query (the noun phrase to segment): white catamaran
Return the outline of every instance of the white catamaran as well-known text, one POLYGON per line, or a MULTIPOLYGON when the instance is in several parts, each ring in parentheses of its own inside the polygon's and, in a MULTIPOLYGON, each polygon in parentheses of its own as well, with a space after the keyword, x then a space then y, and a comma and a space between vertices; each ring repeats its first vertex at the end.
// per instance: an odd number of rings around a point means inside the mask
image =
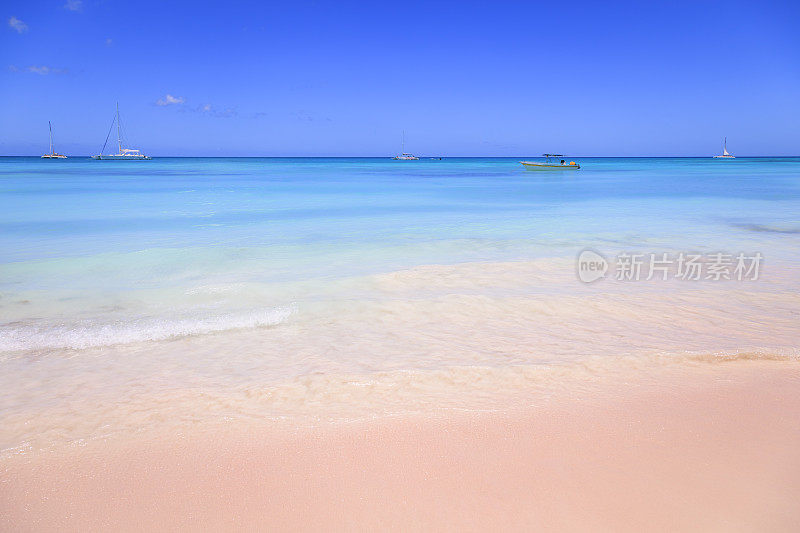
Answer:
POLYGON ((119 109, 119 106, 117 102, 116 112, 115 116, 103 147, 101 150, 100 154, 92 156, 92 159, 99 160, 149 160, 152 158, 144 154, 137 149, 127 148, 123 148, 122 136, 119 109), (116 121, 118 136, 118 154, 102 154, 105 150, 109 137, 115 123, 116 121))
POLYGON ((734 155, 730 154, 727 150, 726 146, 727 142, 727 138, 725 136, 723 146, 723 154, 719 155, 714 155, 713 158, 726 159, 734 159, 735 157, 734 155))
POLYGON ((53 136, 52 131, 52 126, 49 120, 48 122, 50 131, 50 152, 47 154, 41 156, 41 158, 52 159, 65 159, 68 157, 65 155, 56 153, 54 150, 53 136))
POLYGON ((419 158, 409 153, 405 153, 404 148, 404 130, 402 133, 402 151, 401 155, 394 156, 392 159, 395 160, 419 160, 419 158))

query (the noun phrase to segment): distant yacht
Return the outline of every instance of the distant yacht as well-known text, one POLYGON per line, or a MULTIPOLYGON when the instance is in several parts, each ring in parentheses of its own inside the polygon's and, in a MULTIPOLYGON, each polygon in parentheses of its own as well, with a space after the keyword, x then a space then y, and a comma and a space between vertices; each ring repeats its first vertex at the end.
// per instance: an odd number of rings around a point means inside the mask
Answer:
POLYGON ((735 156, 729 153, 726 147, 727 139, 725 136, 723 146, 723 154, 713 156, 713 158, 718 158, 731 159, 735 158, 735 156))
POLYGON ((104 155, 103 152, 105 149, 111 132, 111 128, 100 154, 92 156, 92 159, 99 160, 150 160, 151 157, 141 153, 139 149, 123 148, 119 108, 118 103, 117 102, 116 114, 111 127, 113 130, 114 122, 116 122, 118 135, 118 153, 104 155))
POLYGON ((395 160, 419 160, 419 158, 418 157, 404 151, 404 132, 403 130, 402 137, 402 151, 401 155, 394 156, 392 159, 395 160))
POLYGON ((65 159, 68 157, 65 155, 56 153, 54 150, 53 136, 52 131, 52 126, 49 120, 48 122, 50 131, 50 153, 41 156, 41 158, 54 159, 65 159))

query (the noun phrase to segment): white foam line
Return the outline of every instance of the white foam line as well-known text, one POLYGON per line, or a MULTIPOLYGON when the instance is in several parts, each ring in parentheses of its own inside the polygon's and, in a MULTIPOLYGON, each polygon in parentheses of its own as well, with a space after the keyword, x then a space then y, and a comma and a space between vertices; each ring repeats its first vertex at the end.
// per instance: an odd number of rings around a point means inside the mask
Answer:
POLYGON ((40 349, 52 349, 56 348, 77 349, 124 344, 146 341, 153 341, 232 330, 276 325, 286 320, 294 311, 294 307, 282 307, 250 311, 251 312, 182 319, 159 319, 151 318, 122 322, 103 324, 77 323, 73 325, 57 325, 49 327, 35 326, 21 326, 5 329, 0 336, 0 352, 22 351, 40 349))

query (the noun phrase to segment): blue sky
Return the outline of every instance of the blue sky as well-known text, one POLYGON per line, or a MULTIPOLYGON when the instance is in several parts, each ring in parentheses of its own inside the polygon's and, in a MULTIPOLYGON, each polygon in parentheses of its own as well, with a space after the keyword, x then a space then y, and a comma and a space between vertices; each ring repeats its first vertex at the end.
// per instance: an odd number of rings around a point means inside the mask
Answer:
POLYGON ((382 156, 399 152, 401 129, 406 131, 406 149, 424 155, 530 155, 552 150, 579 155, 707 155, 719 152, 723 135, 728 137, 729 150, 738 155, 800 155, 800 2, 425 2, 119 2, 111 0, 5 1, 0 7, 0 155, 39 154, 47 150, 47 120, 53 121, 58 150, 71 155, 96 153, 103 144, 118 100, 130 142, 151 155, 349 155, 382 156))

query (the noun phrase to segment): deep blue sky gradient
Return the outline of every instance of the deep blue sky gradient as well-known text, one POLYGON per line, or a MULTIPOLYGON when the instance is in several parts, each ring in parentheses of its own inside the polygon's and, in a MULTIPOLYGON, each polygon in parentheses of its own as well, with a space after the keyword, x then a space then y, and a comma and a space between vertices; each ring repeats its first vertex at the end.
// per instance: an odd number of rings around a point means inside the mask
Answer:
POLYGON ((800 155, 800 2, 429 2, 191 2, 84 0, 71 11, 63 1, 11 1, 0 5, 0 155, 40 154, 47 150, 47 120, 53 120, 58 150, 73 155, 96 153, 102 145, 118 100, 130 142, 153 155, 263 155, 382 156, 400 152, 400 130, 406 130, 406 149, 424 155, 530 155, 552 150, 577 155, 708 155, 720 152, 722 136, 727 135, 729 150, 738 155, 800 155), (168 93, 185 102, 158 106, 168 93), (10 25, 11 16, 28 26, 22 33, 10 25))

